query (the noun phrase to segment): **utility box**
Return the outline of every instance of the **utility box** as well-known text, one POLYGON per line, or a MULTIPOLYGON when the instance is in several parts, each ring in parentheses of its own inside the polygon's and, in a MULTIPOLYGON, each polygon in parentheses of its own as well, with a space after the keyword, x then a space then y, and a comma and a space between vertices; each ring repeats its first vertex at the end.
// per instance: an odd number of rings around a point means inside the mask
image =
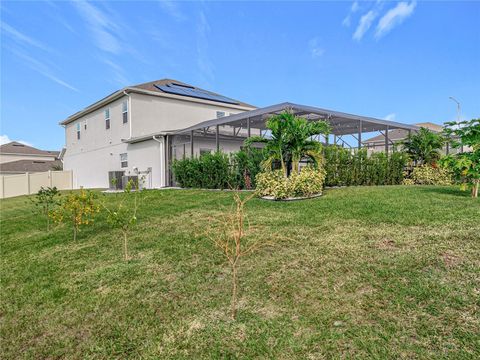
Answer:
POLYGON ((109 189, 112 190, 119 190, 123 189, 123 185, 122 178, 124 175, 124 171, 109 171, 108 175, 109 177, 109 189))

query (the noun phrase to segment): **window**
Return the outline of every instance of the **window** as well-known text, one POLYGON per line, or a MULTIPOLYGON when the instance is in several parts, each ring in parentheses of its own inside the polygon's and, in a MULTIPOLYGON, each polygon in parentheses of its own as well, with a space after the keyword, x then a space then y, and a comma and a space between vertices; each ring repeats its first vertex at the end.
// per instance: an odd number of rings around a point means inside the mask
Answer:
POLYGON ((124 168, 128 167, 128 157, 127 153, 121 153, 120 156, 121 168, 124 168))
POLYGON ((128 121, 128 101, 124 100, 122 104, 122 112, 123 124, 127 123, 128 121))
POLYGON ((204 148, 200 148, 200 155, 209 154, 213 151, 210 149, 204 148))
POLYGON ((227 114, 223 111, 217 111, 216 113, 216 117, 219 118, 225 117, 226 115, 227 114))
POLYGON ((110 109, 108 108, 104 110, 105 123, 106 129, 110 129, 110 109))
POLYGON ((81 135, 80 130, 81 128, 80 123, 77 123, 76 126, 77 139, 80 140, 81 135))

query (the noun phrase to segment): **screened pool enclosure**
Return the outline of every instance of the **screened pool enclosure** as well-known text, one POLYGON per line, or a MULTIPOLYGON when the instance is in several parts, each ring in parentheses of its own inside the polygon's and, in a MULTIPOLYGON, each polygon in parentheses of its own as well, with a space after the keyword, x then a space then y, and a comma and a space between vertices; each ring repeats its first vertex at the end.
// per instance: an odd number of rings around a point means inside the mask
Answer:
POLYGON ((384 151, 387 153, 394 150, 394 143, 388 137, 389 130, 402 129, 408 132, 420 130, 417 126, 363 116, 349 114, 325 109, 286 102, 275 105, 209 120, 181 130, 173 131, 164 134, 166 149, 165 155, 166 171, 165 177, 167 185, 172 185, 171 164, 174 159, 197 156, 205 152, 219 151, 230 152, 240 150, 245 139, 253 135, 269 136, 266 121, 269 117, 287 110, 312 121, 319 120, 324 120, 330 123, 332 130, 329 136, 317 135, 314 139, 325 145, 334 144, 354 150, 364 147, 362 140, 367 136, 381 134, 384 138, 384 151))

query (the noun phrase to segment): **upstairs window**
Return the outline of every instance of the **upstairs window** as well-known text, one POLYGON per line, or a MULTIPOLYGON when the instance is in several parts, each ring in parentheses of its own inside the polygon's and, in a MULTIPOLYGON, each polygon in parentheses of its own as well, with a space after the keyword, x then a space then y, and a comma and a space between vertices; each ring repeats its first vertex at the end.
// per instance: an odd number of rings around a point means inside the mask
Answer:
POLYGON ((121 153, 120 156, 121 168, 124 168, 128 167, 128 157, 127 153, 121 153))
POLYGON ((127 123, 128 121, 128 100, 127 102, 126 100, 122 102, 122 112, 123 124, 127 123))
POLYGON ((79 122, 78 124, 77 122, 76 127, 77 140, 80 140, 81 136, 81 127, 79 122))
POLYGON ((223 111, 217 111, 216 113, 216 117, 219 118, 225 117, 226 115, 227 114, 223 111))
POLYGON ((108 108, 104 110, 105 123, 106 129, 110 129, 110 109, 108 108))

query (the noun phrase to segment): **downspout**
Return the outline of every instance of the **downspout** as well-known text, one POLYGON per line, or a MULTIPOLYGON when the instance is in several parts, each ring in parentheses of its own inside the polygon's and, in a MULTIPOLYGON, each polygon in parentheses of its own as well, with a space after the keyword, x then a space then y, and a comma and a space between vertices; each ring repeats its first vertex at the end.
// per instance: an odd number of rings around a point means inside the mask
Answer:
POLYGON ((126 90, 123 91, 123 92, 128 98, 128 110, 127 108, 128 114, 129 132, 129 137, 131 140, 132 136, 132 130, 131 113, 132 110, 131 105, 131 98, 130 94, 126 92, 126 90))
MULTIPOLYGON (((165 162, 166 158, 164 155, 163 160, 163 170, 162 167, 162 145, 165 142, 159 139, 155 136, 152 136, 152 139, 157 142, 159 143, 159 150, 160 168, 160 173, 164 180, 164 186, 166 186, 166 181, 165 166, 165 162)), ((165 146, 164 147, 165 149, 165 146)))

